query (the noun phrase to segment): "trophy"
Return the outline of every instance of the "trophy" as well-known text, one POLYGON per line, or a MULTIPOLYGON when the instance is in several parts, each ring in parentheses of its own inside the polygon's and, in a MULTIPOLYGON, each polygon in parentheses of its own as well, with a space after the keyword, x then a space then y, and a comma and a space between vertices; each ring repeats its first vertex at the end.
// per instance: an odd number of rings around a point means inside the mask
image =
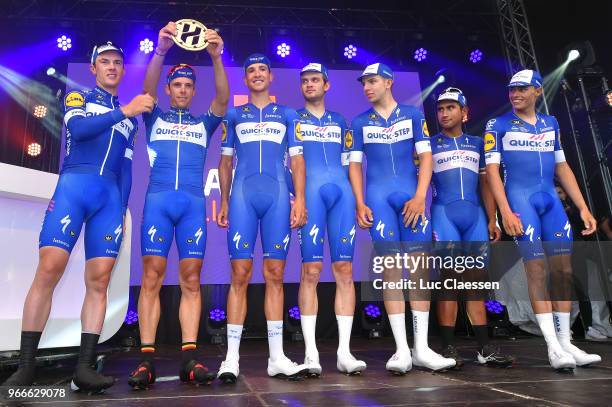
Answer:
POLYGON ((181 19, 176 22, 177 31, 177 35, 172 37, 175 43, 182 48, 189 51, 199 51, 203 50, 207 47, 208 43, 205 39, 204 34, 207 29, 205 25, 198 21, 193 19, 181 19))

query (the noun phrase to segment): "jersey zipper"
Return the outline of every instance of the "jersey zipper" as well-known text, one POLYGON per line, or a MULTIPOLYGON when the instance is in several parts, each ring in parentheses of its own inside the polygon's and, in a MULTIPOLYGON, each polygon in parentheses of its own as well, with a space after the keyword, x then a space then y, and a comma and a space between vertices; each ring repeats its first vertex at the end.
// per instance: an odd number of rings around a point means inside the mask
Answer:
POLYGON ((259 129, 258 136, 259 134, 259 172, 261 175, 262 171, 262 142, 261 125, 263 118, 263 112, 261 108, 259 109, 260 113, 259 124, 260 124, 259 129))
MULTIPOLYGON (((461 161, 462 160, 459 160, 460 180, 461 195, 461 199, 464 199, 464 193, 463 180, 463 176, 462 169, 463 165, 461 161)), ((457 151, 459 151, 459 148, 457 142, 456 137, 453 137, 453 138, 457 151)))
MULTIPOLYGON (((113 126, 111 131, 110 140, 108 146, 102 165, 100 169, 99 176, 103 175, 104 168, 112 145, 114 133, 115 129, 113 124, 113 126)), ((114 110, 115 108, 112 97, 111 98, 111 106, 114 110)))
POLYGON ((181 110, 178 111, 179 119, 179 137, 177 141, 176 161, 176 165, 175 186, 175 190, 178 190, 179 173, 180 153, 180 126, 182 126, 182 114, 181 110))
MULTIPOLYGON (((394 176, 397 176, 397 174, 395 166, 393 150, 392 145, 393 147, 393 140, 390 140, 389 144, 391 160, 393 172, 394 176)), ((388 119, 384 119, 385 121, 386 126, 384 127, 388 128, 388 123, 389 125, 388 119)))
MULTIPOLYGON (((326 137, 327 137, 326 133, 324 133, 323 142, 323 150, 326 167, 330 167, 329 166, 327 158, 326 151, 325 145, 326 147, 326 137)), ((319 122, 319 126, 323 128, 322 123, 320 117, 318 120, 319 122)), ((325 115, 325 111, 324 114, 322 117, 326 116, 325 115)))

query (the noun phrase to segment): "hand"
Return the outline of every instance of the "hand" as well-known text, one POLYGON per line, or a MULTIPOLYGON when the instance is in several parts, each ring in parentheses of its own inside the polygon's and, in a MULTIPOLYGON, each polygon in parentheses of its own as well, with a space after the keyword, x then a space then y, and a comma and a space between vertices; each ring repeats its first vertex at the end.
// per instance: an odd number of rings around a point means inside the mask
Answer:
POLYGON ((153 109, 154 105, 154 100, 152 96, 146 93, 144 94, 138 95, 131 100, 127 105, 119 107, 120 109, 126 117, 133 117, 146 112, 150 113, 153 109))
POLYGON ((413 198, 405 202, 402 212, 405 227, 409 227, 410 223, 412 228, 416 227, 419 217, 421 218, 421 222, 423 225, 426 221, 425 212, 425 197, 415 196, 413 198))
POLYGON ((157 49, 160 53, 165 54, 174 44, 173 37, 177 35, 178 32, 176 26, 175 22, 171 21, 164 27, 160 30, 158 38, 157 49))
POLYGON ((223 41, 220 35, 214 30, 208 29, 205 33, 205 38, 209 43, 205 50, 210 54, 211 58, 219 57, 223 49, 224 45, 223 41))
POLYGON ((524 231, 522 223, 518 216, 512 212, 507 213, 502 215, 503 226, 506 232, 511 236, 520 236, 524 234, 524 231))
POLYGON ((594 218, 590 212, 588 208, 585 208, 580 211, 580 216, 584 223, 585 227, 585 229, 580 233, 584 236, 585 235, 589 235, 595 232, 597 227, 597 224, 594 218))
POLYGON ((358 225, 362 228, 370 228, 373 224, 373 214, 370 208, 363 204, 357 206, 356 214, 357 220, 358 225))
POLYGON ((497 225, 495 221, 488 223, 488 228, 489 238, 492 242, 496 242, 500 240, 501 236, 501 231, 500 229, 497 225))
POLYGON ((219 212, 218 211, 216 220, 219 227, 223 228, 227 228, 229 223, 228 220, 228 202, 226 201, 221 201, 219 212))
POLYGON ((303 198, 297 198, 291 203, 290 224, 290 228, 295 228, 303 226, 307 221, 307 217, 305 205, 305 202, 303 198))

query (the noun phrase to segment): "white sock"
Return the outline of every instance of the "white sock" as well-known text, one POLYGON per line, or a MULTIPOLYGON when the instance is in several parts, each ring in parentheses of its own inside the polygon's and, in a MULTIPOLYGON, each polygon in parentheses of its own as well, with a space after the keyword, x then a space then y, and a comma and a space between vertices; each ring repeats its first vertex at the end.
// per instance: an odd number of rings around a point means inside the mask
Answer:
POLYGON ((388 316, 394 338, 395 340, 397 352, 409 352, 409 349, 407 341, 406 332, 405 313, 400 313, 398 314, 389 314, 388 316))
POLYGON ((338 349, 337 354, 350 354, 350 339, 353 322, 353 316, 337 315, 336 316, 338 327, 338 334, 339 338, 338 349))
POLYGON ((279 321, 267 321, 268 338, 269 350, 270 359, 274 361, 280 358, 284 357, 283 344, 283 320, 279 321))
POLYGON ((318 355, 318 351, 316 345, 315 333, 316 331, 316 315, 301 315, 300 319, 301 321, 301 326, 304 339, 305 347, 305 356, 314 356, 318 355))
POLYGON ((563 345, 571 343, 570 324, 570 312, 553 312, 553 318, 556 331, 556 335, 559 342, 563 345))
POLYGON ((243 325, 227 324, 227 351, 226 360, 239 360, 239 350, 242 332, 243 330, 243 325))
POLYGON ((552 313, 543 313, 539 314, 536 314, 536 318, 541 331, 543 335, 548 347, 557 350, 561 348, 561 347, 556 335, 555 330, 552 313))
POLYGON ((414 344, 415 350, 424 350, 429 348, 428 343, 428 331, 429 311, 420 311, 412 310, 413 320, 414 344))

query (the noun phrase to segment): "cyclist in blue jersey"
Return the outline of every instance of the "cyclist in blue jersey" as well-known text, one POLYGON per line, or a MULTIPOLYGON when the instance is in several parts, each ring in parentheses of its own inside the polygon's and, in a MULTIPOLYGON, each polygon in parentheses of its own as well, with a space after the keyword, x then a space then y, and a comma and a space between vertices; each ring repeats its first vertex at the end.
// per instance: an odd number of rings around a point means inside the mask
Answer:
POLYGON ((352 135, 342 115, 325 109, 325 94, 331 88, 326 67, 318 63, 310 63, 301 70, 301 88, 305 101, 305 107, 297 111, 299 117, 306 165, 306 206, 308 213, 308 221, 299 231, 303 265, 299 293, 300 318, 305 345, 305 363, 311 375, 318 376, 322 372, 315 337, 318 302, 316 289, 323 266, 323 244, 326 227, 329 241, 333 275, 336 281, 335 310, 338 327, 339 346, 337 352, 337 367, 339 371, 350 374, 358 373, 366 368, 366 363, 357 359, 351 354, 349 345, 355 305, 355 289, 352 274, 352 261, 355 239, 355 202, 347 174, 348 153, 342 153, 343 145, 352 143, 352 135))
POLYGON ((574 175, 566 161, 560 142, 559 126, 555 117, 538 113, 535 107, 537 99, 542 93, 542 78, 538 72, 524 69, 513 76, 508 86, 512 111, 490 120, 487 124, 484 139, 487 177, 503 219, 504 230, 517 241, 524 263, 528 279, 530 299, 540 328, 547 344, 550 364, 555 369, 566 370, 602 361, 598 355, 588 354, 571 344, 570 322, 571 298, 571 264, 570 257, 572 241, 571 226, 555 189, 553 178, 557 178, 580 212, 580 216, 585 225, 582 235, 592 234, 596 229, 596 223, 584 200, 574 175), (547 277, 544 259, 546 255, 552 278, 552 296, 546 286, 547 277), (500 161, 504 165, 505 186, 502 182, 499 172, 500 161))
MULTIPOLYGON (((466 255, 478 259, 480 255, 479 267, 461 271, 445 270, 442 274, 443 278, 457 279, 462 278, 468 281, 483 281, 488 251, 488 240, 498 241, 501 236, 501 231, 496 225, 496 208, 494 199, 486 183, 484 152, 484 144, 482 138, 471 136, 463 133, 462 124, 467 121, 468 111, 466 98, 461 90, 456 88, 448 88, 437 97, 437 118, 442 131, 430 139, 433 159, 433 182, 434 188, 431 212, 434 240, 439 242, 443 250, 459 241, 462 249, 458 255, 466 255)), ((513 364, 514 358, 504 354, 488 343, 488 332, 485 306, 482 292, 471 290, 466 293, 467 312, 478 344, 477 361, 481 364, 504 367, 513 364)), ((457 294, 455 290, 445 290, 438 303, 437 311, 443 345, 443 356, 454 359, 457 363, 455 368, 461 368, 463 362, 454 344, 454 333, 457 314, 457 294)))
POLYGON ((259 226, 263 251, 263 274, 266 284, 265 309, 268 331, 269 356, 267 372, 269 376, 288 377, 293 378, 306 372, 304 366, 293 363, 283 352, 283 279, 285 262, 290 240, 290 228, 302 227, 306 221, 304 188, 305 180, 305 168, 298 117, 294 109, 271 102, 269 88, 273 79, 268 58, 261 54, 253 54, 247 58, 244 64, 245 74, 244 80, 250 94, 250 103, 229 109, 222 123, 223 129, 221 159, 219 165, 221 200, 217 221, 220 227, 229 227, 227 239, 232 268, 232 278, 228 298, 227 332, 228 344, 227 355, 218 373, 219 379, 225 383, 235 383, 239 372, 239 347, 246 310, 247 287, 252 275, 253 251, 259 226), (284 160, 287 150, 291 158, 291 167, 296 199, 290 203, 284 160), (237 164, 234 177, 232 172, 234 151, 237 157, 237 164))
MULTIPOLYGON (((397 103, 392 95, 393 73, 389 67, 381 63, 376 63, 366 67, 358 80, 362 83, 365 95, 373 107, 356 117, 352 122, 353 142, 345 146, 349 153, 350 166, 349 171, 350 179, 356 200, 357 220, 360 227, 369 228, 375 247, 392 246, 400 241, 406 243, 408 253, 421 253, 428 250, 432 236, 429 221, 425 214, 425 200, 432 173, 432 162, 429 135, 423 114, 415 107, 397 103), (364 202, 362 164, 364 152, 367 159, 366 198, 364 202), (412 157, 416 151, 420 162, 420 169, 418 173, 412 157)), ((429 348, 427 335, 430 303, 427 292, 419 294, 425 298, 411 299, 415 343, 412 357, 406 338, 405 305, 402 291, 384 290, 386 308, 396 344, 396 352, 386 364, 387 370, 402 375, 411 369, 412 363, 435 370, 445 369, 455 365, 455 361, 441 356, 429 348)), ((395 279, 402 270, 389 270, 395 279)), ((413 270, 419 277, 425 274, 422 269, 413 270)))
POLYGON ((90 68, 96 79, 96 87, 90 91, 69 91, 65 98, 66 154, 56 189, 47 209, 39 240, 40 258, 35 277, 25 301, 22 322, 21 349, 19 369, 3 384, 9 386, 30 386, 34 380, 36 351, 50 312, 53 292, 63 273, 82 227, 85 223, 85 276, 86 292, 81 316, 82 330, 80 352, 72 384, 74 388, 96 393, 113 385, 115 379, 100 374, 92 368, 96 357, 95 346, 98 342, 106 311, 107 290, 111 274, 122 240, 123 226, 131 184, 131 161, 137 124, 134 117, 144 112, 150 112, 154 102, 150 95, 138 95, 126 106, 120 105, 117 96, 118 87, 124 74, 123 50, 109 42, 94 48, 90 68))
MULTIPOLYGON (((141 247, 143 259, 143 273, 138 308, 142 360, 130 376, 128 383, 136 389, 146 388, 155 382, 155 371, 153 361, 155 350, 155 337, 160 316, 160 302, 159 293, 164 279, 170 247, 175 236, 179 255, 179 281, 181 292, 179 312, 182 340, 179 379, 184 382, 209 383, 216 376, 197 360, 196 351, 201 309, 200 276, 206 244, 206 213, 203 180, 204 167, 208 145, 226 110, 229 97, 229 86, 221 58, 223 40, 214 30, 207 30, 204 34, 208 44, 206 49, 212 60, 216 94, 207 113, 199 116, 192 115, 189 109, 195 90, 196 78, 194 69, 184 64, 176 65, 169 70, 166 80, 165 93, 170 97, 170 110, 165 112, 156 104, 151 112, 143 115, 146 128, 147 147, 151 169, 149 186, 146 197, 141 228, 141 247)), ((175 22, 169 22, 159 33, 157 47, 148 65, 143 89, 155 98, 165 56, 174 43, 172 39, 177 30, 175 22)))

